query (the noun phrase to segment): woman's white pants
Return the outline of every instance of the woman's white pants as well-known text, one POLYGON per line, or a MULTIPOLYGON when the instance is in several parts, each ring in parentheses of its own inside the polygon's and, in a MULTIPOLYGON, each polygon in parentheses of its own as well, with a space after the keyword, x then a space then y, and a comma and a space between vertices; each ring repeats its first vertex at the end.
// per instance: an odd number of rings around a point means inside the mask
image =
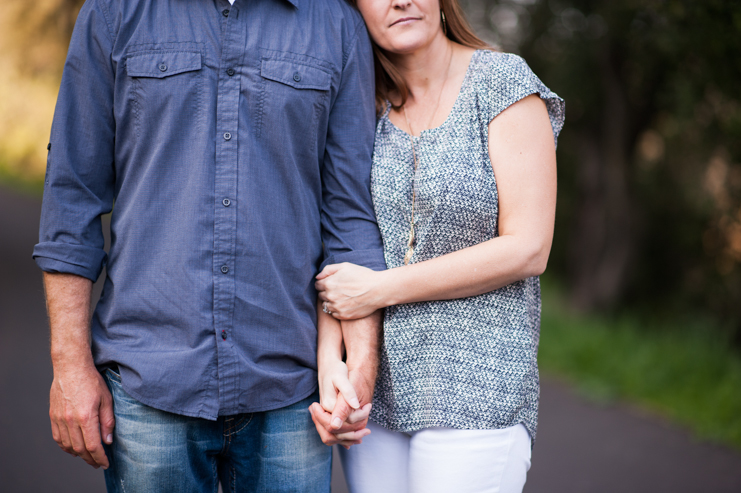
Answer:
POLYGON ((368 427, 371 432, 360 445, 352 446, 350 450, 340 449, 343 468, 351 493, 520 493, 524 486, 531 459, 531 439, 525 427, 521 424, 504 429, 482 430, 461 430, 449 428, 430 428, 408 433, 390 431, 369 420, 368 427))

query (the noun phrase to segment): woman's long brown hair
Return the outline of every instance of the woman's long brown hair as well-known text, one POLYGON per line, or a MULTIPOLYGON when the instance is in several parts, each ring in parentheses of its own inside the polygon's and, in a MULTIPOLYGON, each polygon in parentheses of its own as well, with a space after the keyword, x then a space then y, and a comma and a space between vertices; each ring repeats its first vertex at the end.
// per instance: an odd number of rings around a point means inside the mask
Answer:
MULTIPOLYGON (((400 99, 400 104, 393 107, 398 109, 405 104, 409 94, 409 90, 401 75, 382 49, 372 40, 374 55, 376 91, 376 108, 379 114, 385 109, 385 104, 391 93, 397 93, 400 99)), ((464 46, 476 49, 494 49, 478 37, 470 26, 457 0, 439 0, 441 9, 446 19, 446 34, 447 38, 464 46)), ((357 7, 357 0, 348 0, 353 6, 357 7)))

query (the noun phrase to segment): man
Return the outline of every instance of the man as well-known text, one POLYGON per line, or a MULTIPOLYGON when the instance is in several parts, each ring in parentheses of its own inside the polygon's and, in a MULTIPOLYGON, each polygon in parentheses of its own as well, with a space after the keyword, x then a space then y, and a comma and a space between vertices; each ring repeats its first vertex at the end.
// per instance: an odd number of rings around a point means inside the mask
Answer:
MULTIPOLYGON (((79 14, 66 63, 52 129, 40 233, 33 255, 43 271, 50 319, 54 377, 50 393, 50 417, 54 439, 66 451, 105 471, 109 491, 214 491, 219 480, 225 491, 329 491, 330 455, 315 430, 307 408, 316 398, 316 295, 313 277, 322 264, 350 261, 376 269, 386 268, 369 193, 369 174, 375 121, 372 52, 361 16, 340 0, 199 0, 88 0, 79 14), (105 289, 90 321, 91 285, 106 264, 105 289), (105 254, 100 216, 112 211, 110 253, 105 254)), ((363 406, 371 398, 379 316, 343 325, 349 369, 363 406)), ((349 442, 365 423, 361 422, 329 430, 349 442)))

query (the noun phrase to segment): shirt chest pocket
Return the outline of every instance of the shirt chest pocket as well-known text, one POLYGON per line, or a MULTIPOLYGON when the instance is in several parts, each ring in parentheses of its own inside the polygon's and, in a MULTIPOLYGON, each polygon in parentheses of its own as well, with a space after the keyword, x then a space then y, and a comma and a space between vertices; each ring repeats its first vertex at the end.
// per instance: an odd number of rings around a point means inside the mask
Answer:
POLYGON ((126 60, 126 70, 130 84, 130 101, 132 105, 138 135, 146 135, 151 129, 159 127, 177 126, 178 122, 188 121, 191 129, 195 131, 200 127, 203 111, 203 71, 202 53, 194 48, 190 50, 173 48, 149 50, 130 54, 126 60))
POLYGON ((260 67, 262 90, 260 120, 258 124, 258 134, 263 138, 271 139, 276 138, 284 145, 293 146, 293 151, 300 155, 315 152, 318 139, 322 141, 326 133, 326 123, 329 111, 329 95, 332 84, 332 75, 329 69, 312 62, 310 58, 303 59, 291 58, 287 59, 262 57, 260 67), (278 136, 273 129, 279 129, 278 136))

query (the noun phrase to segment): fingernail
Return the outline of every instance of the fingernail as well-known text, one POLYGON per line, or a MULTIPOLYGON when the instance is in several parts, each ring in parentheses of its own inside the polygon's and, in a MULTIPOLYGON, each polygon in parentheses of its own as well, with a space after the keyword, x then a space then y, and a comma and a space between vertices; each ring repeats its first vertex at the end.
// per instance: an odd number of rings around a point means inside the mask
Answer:
POLYGON ((112 443, 112 434, 108 434, 106 437, 106 441, 108 444, 112 443))
POLYGON ((342 421, 338 418, 334 418, 332 421, 332 426, 335 428, 340 428, 342 424, 342 421))
POLYGON ((359 400, 356 398, 352 398, 349 402, 350 406, 356 409, 360 407, 359 400))

